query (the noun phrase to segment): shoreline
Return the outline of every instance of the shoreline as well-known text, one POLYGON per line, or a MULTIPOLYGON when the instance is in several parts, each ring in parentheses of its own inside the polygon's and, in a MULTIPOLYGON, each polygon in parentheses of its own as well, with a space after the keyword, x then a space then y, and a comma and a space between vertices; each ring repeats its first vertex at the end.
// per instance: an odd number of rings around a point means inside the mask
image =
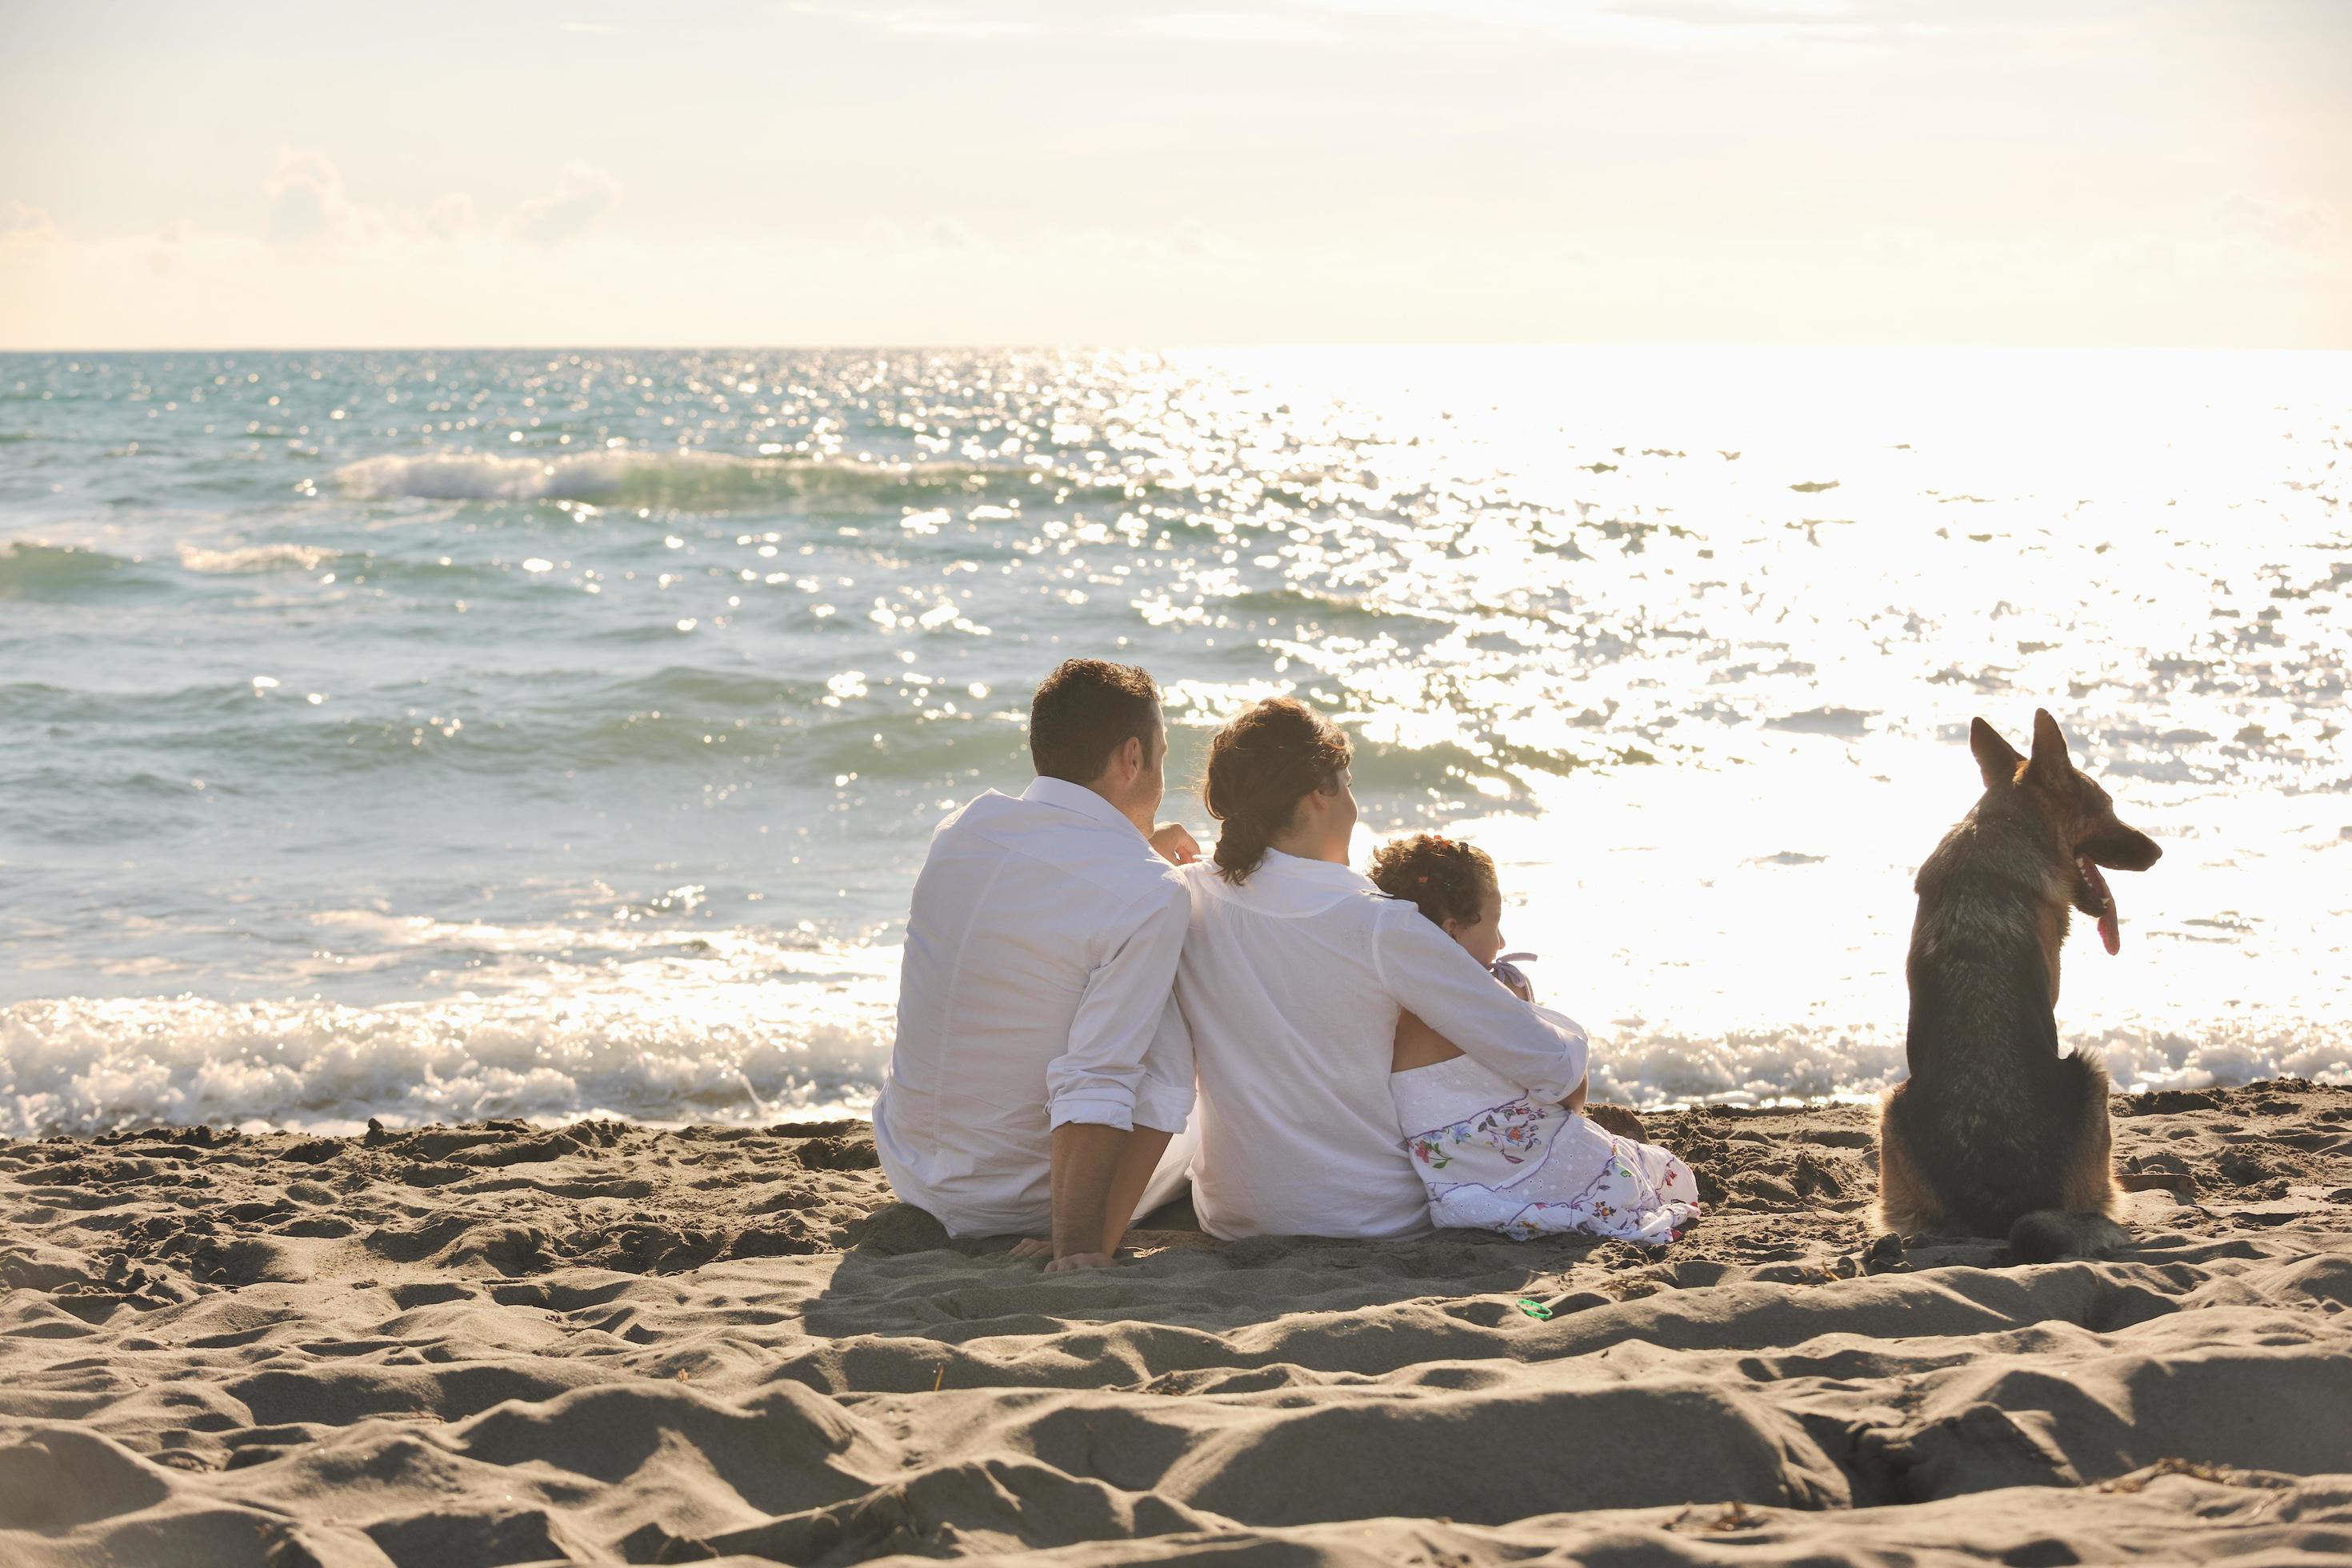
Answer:
POLYGON ((1286 1561, 1503 1563, 1538 1553, 1698 1562, 1849 1552, 1855 1560, 2226 1558, 2352 1550, 2352 1089, 2277 1081, 2116 1097, 2113 1111, 2135 1247, 2111 1260, 2012 1268, 1997 1239, 1882 1240, 1873 1221, 1871 1106, 1643 1112, 1650 1137, 1688 1158, 1717 1209, 1663 1254, 1580 1237, 1520 1242, 1456 1231, 1370 1244, 1141 1230, 1118 1270, 1051 1278, 887 1200, 864 1121, 770 1127, 481 1124, 335 1137, 170 1128, 0 1145, 0 1557, 37 1564, 94 1560, 238 1563, 738 1560, 847 1563, 908 1552, 1123 1563, 1258 1549, 1286 1561))

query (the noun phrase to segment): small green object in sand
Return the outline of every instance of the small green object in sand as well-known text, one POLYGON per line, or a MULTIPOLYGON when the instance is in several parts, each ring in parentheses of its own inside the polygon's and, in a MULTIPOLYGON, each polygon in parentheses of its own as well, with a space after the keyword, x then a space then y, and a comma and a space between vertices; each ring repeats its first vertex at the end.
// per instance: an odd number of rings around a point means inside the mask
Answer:
POLYGON ((1552 1316, 1552 1311, 1549 1307, 1540 1302, 1531 1299, 1520 1299, 1517 1303, 1518 1309, 1531 1318, 1540 1321, 1549 1321, 1552 1316))

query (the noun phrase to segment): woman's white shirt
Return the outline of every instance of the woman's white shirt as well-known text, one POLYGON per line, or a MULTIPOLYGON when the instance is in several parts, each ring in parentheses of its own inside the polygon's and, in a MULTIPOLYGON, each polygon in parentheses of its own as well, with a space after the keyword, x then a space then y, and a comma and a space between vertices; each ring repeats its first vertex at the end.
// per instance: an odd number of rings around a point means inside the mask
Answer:
POLYGON ((1385 1237, 1428 1228, 1427 1192, 1403 1148, 1388 1080, 1399 1014, 1409 1009, 1471 1057, 1540 1099, 1563 1100, 1586 1076, 1587 1038, 1573 1020, 1518 1000, 1412 903, 1391 899, 1349 867, 1271 851, 1241 885, 1225 882, 1207 860, 1184 868, 1192 909, 1173 994, 1198 1072, 1200 1147, 1193 1163, 1196 1212, 1210 1234, 1227 1238, 1269 1234, 1385 1237))

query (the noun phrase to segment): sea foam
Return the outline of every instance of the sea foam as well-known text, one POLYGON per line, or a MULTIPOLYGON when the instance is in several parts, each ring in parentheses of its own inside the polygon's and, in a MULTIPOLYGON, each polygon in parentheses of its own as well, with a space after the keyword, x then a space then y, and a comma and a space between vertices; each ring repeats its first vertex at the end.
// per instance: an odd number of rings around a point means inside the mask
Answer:
MULTIPOLYGON (((362 498, 408 497, 436 500, 603 500, 615 494, 629 472, 663 460, 647 454, 593 453, 548 458, 463 452, 443 452, 413 456, 383 455, 347 463, 335 471, 335 479, 345 491, 362 498)), ((694 462, 719 461, 711 458, 688 458, 694 462)))
MULTIPOLYGON (((580 501, 593 504, 667 506, 690 510, 719 510, 794 499, 880 504, 958 495, 1017 497, 1043 469, 1034 467, 925 461, 880 462, 836 458, 747 457, 686 450, 664 452, 639 448, 538 457, 462 451, 380 455, 344 464, 334 471, 333 479, 345 494, 362 499, 410 498, 442 500, 580 501)), ((1125 495, 1128 487, 1096 475, 1055 475, 1057 493, 1125 495)))
POLYGON ((783 1110, 857 1111, 871 1101, 876 1042, 884 1017, 872 1004, 805 987, 745 985, 691 1007, 618 994, 572 994, 551 1005, 541 998, 462 996, 370 1007, 303 1000, 240 1005, 191 997, 67 998, 0 1007, 0 1136, 25 1137, 160 1123, 202 1123, 350 1131, 376 1117, 395 1127, 506 1116, 562 1121, 594 1112, 649 1121, 756 1121, 783 1110))
POLYGON ((224 574, 254 573, 285 569, 312 571, 336 558, 340 552, 328 548, 284 542, 215 550, 185 543, 178 549, 180 565, 192 572, 224 574))
MULTIPOLYGON (((368 1007, 305 1000, 238 1005, 191 997, 67 998, 0 1006, 0 1136, 24 1138, 183 1122, 351 1132, 373 1117, 394 1128, 508 1116, 556 1123, 595 1113, 655 1122, 767 1121, 782 1113, 859 1114, 870 1108, 893 1032, 887 985, 739 983, 671 997, 652 987, 623 992, 449 997, 368 1007)), ((1596 1100, 1650 1108, 1702 1103, 1756 1105, 1798 1099, 1869 1100, 1903 1076, 1900 1038, 1879 1030, 1808 1026, 1708 1036, 1636 1028, 1595 1029, 1591 1087, 1596 1100)), ((2099 1031, 2067 1044, 2100 1048, 2119 1091, 2210 1087, 2279 1076, 2352 1082, 2344 1032, 2315 1021, 2234 1024, 2195 1039, 2138 1028, 2099 1031)))

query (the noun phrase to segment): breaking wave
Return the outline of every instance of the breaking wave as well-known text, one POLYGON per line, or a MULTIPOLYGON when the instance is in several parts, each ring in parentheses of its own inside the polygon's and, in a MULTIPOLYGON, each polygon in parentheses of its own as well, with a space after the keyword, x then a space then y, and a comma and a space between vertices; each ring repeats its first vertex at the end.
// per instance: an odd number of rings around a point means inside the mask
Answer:
MULTIPOLYGON (((349 1133, 374 1117, 395 1128, 509 1116, 559 1122, 594 1113, 647 1121, 759 1121, 785 1113, 863 1114, 869 1107, 890 1042, 893 952, 870 951, 851 961, 861 973, 848 985, 740 979, 696 986, 690 997, 665 994, 685 977, 671 964, 661 985, 562 997, 474 995, 370 1007, 311 1000, 241 1004, 187 997, 37 1000, 0 1008, 0 1137, 28 1138, 162 1123, 262 1126, 349 1133)), ((1600 1031, 1593 1064, 1595 1098, 1652 1108, 1696 1103, 1765 1104, 1794 1098, 1868 1099, 1902 1077, 1901 1041, 1864 1030, 1811 1027, 1699 1037, 1643 1028, 1600 1031)), ((2200 1042, 2143 1028, 2099 1031, 2079 1042, 2102 1049, 2119 1090, 2225 1086, 2287 1074, 2326 1082, 2352 1081, 2342 1035, 2306 1019, 2293 1026, 2238 1026, 2200 1042)))
POLYGON ((1079 492, 1124 497, 1129 487, 1116 476, 1076 475, 1030 467, 988 467, 957 463, 892 463, 780 458, 749 458, 685 451, 618 450, 541 457, 454 452, 379 456, 348 463, 334 471, 335 483, 347 493, 363 499, 410 498, 446 500, 578 501, 599 505, 661 507, 687 510, 729 510, 782 501, 824 502, 830 499, 860 506, 921 501, 933 504, 959 496, 1019 495, 1041 490, 1066 499, 1079 492))
POLYGON ((646 1121, 758 1121, 786 1111, 856 1112, 868 1104, 887 1025, 881 1000, 797 984, 714 987, 688 1006, 627 994, 572 994, 553 1005, 541 998, 464 997, 365 1008, 309 999, 243 1005, 193 997, 39 1000, 0 1008, 0 1136, 24 1138, 162 1123, 255 1124, 329 1131, 354 1131, 372 1116, 396 1127, 507 1116, 566 1121, 594 1112, 646 1121))
POLYGON ((211 574, 249 574, 279 570, 311 571, 336 559, 340 552, 328 548, 284 542, 217 550, 184 544, 178 549, 179 563, 188 571, 211 574))

